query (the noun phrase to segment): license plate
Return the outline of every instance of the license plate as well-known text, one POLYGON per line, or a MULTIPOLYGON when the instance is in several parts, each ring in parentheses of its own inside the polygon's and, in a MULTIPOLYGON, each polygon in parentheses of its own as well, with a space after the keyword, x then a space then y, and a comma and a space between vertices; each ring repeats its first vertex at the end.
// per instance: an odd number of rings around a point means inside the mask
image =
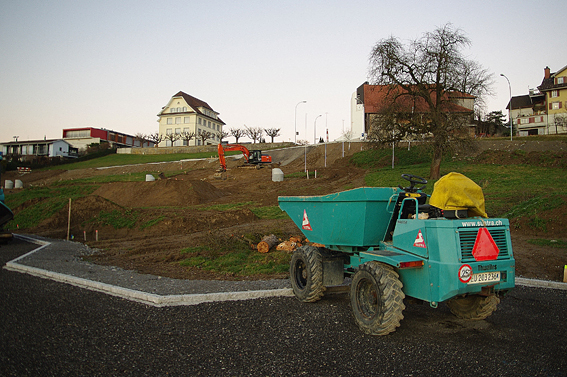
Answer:
POLYGON ((468 284, 482 284, 486 283, 499 282, 500 280, 500 271, 496 271, 498 272, 493 272, 477 273, 473 274, 468 284))

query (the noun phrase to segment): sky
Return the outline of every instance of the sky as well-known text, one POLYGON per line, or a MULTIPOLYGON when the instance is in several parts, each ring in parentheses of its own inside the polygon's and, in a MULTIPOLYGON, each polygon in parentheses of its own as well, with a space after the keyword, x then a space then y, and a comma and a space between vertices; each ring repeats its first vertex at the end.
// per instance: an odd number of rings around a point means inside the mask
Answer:
POLYGON ((299 133, 298 140, 313 141, 314 131, 317 139, 327 130, 331 141, 350 129, 350 98, 357 87, 368 80, 369 58, 372 47, 380 40, 394 36, 406 43, 449 23, 462 30, 471 42, 471 46, 461 51, 467 58, 476 61, 494 75, 493 96, 487 98, 485 112, 501 110, 505 113, 510 94, 508 83, 501 73, 509 78, 513 96, 526 94, 541 83, 546 65, 554 72, 567 65, 565 9, 563 0, 540 2, 519 0, 515 1, 377 1, 365 0, 333 1, 288 0, 240 1, 163 1, 0 0, 0 142, 31 140, 61 138, 64 128, 99 127, 134 135, 158 132, 157 114, 176 92, 182 91, 208 103, 226 124, 225 129, 249 127, 280 128, 282 133, 275 141, 293 141, 295 128, 299 133))

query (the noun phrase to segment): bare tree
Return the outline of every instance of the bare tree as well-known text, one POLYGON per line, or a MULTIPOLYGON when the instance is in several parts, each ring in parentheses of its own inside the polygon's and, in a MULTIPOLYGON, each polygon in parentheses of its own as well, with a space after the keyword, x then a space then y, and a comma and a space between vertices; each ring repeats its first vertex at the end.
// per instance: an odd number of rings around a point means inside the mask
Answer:
POLYGON ((139 143, 139 147, 144 147, 144 143, 147 142, 146 137, 143 133, 136 133, 134 137, 134 141, 138 141, 139 143))
POLYGON ((207 140, 210 139, 212 139, 214 135, 212 132, 204 130, 200 130, 200 131, 196 137, 202 141, 202 145, 205 145, 207 140))
POLYGON ((492 83, 492 76, 475 61, 467 60, 460 51, 471 44, 462 31, 448 24, 428 33, 404 46, 399 39, 392 37, 381 40, 373 47, 370 60, 370 77, 374 84, 380 85, 384 100, 381 111, 374 118, 369 137, 382 143, 390 143, 409 138, 422 137, 431 144, 433 153, 429 178, 436 179, 440 177, 440 166, 444 153, 460 144, 470 141, 468 130, 473 111, 463 105, 463 99, 471 95, 476 97, 477 104, 482 103, 482 98, 489 94, 492 83))
POLYGON ((563 128, 567 126, 567 117, 564 115, 556 114, 554 118, 554 123, 556 130, 556 134, 558 134, 558 130, 560 127, 563 128))
POLYGON ((181 141, 182 140, 184 141, 184 145, 189 146, 189 142, 196 136, 194 132, 189 131, 185 131, 180 134, 181 141))
POLYGON ((220 142, 222 142, 222 140, 229 136, 229 132, 228 134, 227 132, 223 130, 222 132, 221 130, 219 134, 220 142))
POLYGON ((170 142, 172 147, 173 146, 174 146, 175 141, 179 140, 180 136, 180 134, 174 133, 173 132, 165 135, 165 140, 170 142))
POLYGON ((263 129, 259 127, 249 127, 245 126, 245 133, 249 138, 253 140, 253 143, 259 142, 261 140, 263 133, 263 129))
POLYGON ((240 138, 246 136, 246 131, 242 129, 236 128, 231 128, 229 131, 231 136, 235 137, 236 140, 235 141, 236 145, 238 143, 240 138))
POLYGON ((147 140, 148 140, 154 143, 156 147, 157 147, 160 142, 164 140, 163 134, 158 133, 160 132, 156 132, 145 136, 147 140))
POLYGON ((264 133, 265 132, 267 136, 271 137, 271 143, 274 143, 274 138, 278 136, 280 136, 280 128, 267 128, 269 129, 264 129, 264 133))

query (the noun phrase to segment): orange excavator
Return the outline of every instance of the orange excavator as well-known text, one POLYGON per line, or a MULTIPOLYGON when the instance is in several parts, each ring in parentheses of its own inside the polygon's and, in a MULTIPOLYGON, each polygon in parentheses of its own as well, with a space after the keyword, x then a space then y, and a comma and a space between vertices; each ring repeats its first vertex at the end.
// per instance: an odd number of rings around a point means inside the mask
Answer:
POLYGON ((246 159, 246 164, 260 166, 263 164, 268 164, 272 163, 272 158, 268 155, 262 154, 260 150, 249 150, 245 147, 241 145, 237 144, 224 144, 218 143, 218 153, 220 164, 219 172, 224 172, 227 168, 225 159, 224 154, 225 151, 241 151, 246 159))

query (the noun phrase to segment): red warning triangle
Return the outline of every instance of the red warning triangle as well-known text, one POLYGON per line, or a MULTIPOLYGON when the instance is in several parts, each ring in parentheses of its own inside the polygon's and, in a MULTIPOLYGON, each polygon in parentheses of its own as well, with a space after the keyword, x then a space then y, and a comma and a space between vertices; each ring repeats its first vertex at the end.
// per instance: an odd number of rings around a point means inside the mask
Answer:
POLYGON ((415 247, 426 248, 426 246, 422 232, 419 230, 416 238, 413 245, 415 247))
POLYGON ((477 234, 476 240, 473 249, 472 254, 476 261, 494 260, 498 258, 499 250, 487 228, 480 228, 477 234))
POLYGON ((306 210, 304 210, 304 212, 302 224, 302 229, 307 230, 313 231, 312 230, 309 220, 307 216, 306 210))

